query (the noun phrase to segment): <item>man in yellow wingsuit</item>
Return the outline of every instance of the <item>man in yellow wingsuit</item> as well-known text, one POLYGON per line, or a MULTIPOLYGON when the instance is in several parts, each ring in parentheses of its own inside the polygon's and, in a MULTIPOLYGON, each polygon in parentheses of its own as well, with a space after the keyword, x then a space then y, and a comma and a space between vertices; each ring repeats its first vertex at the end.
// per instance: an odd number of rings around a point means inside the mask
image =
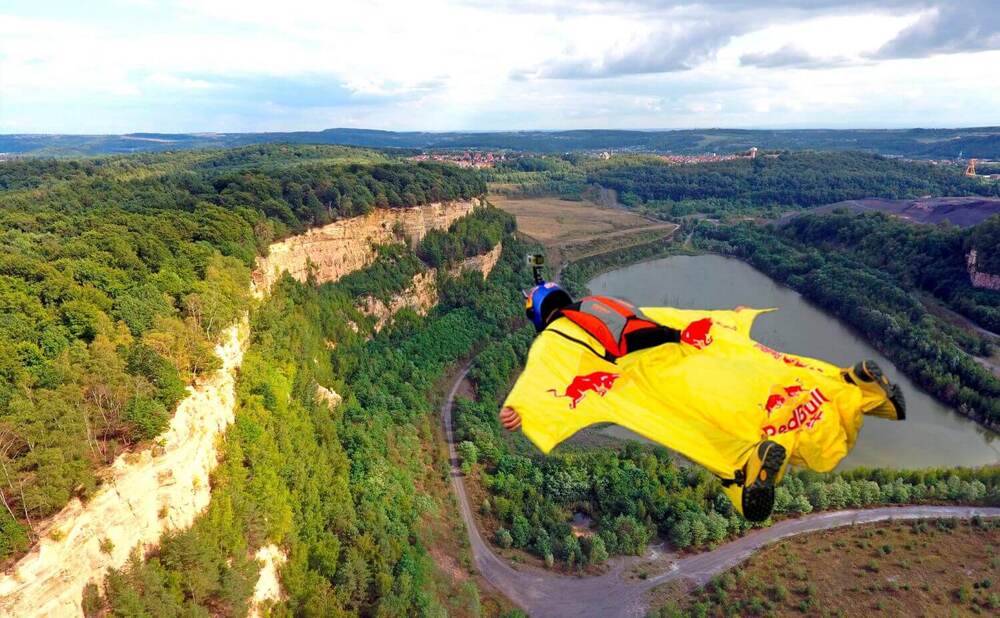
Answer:
POLYGON ((905 402, 900 388, 890 382, 872 360, 844 369, 822 361, 781 353, 750 339, 752 321, 765 310, 740 308, 730 311, 640 308, 620 299, 592 296, 575 303, 565 291, 538 278, 538 284, 526 295, 526 313, 540 333, 529 352, 526 366, 499 412, 503 425, 510 430, 520 429, 545 453, 580 429, 599 422, 616 423, 676 451, 717 475, 735 508, 749 520, 762 521, 772 513, 775 487, 789 463, 829 472, 853 448, 865 414, 893 420, 905 419, 905 402))

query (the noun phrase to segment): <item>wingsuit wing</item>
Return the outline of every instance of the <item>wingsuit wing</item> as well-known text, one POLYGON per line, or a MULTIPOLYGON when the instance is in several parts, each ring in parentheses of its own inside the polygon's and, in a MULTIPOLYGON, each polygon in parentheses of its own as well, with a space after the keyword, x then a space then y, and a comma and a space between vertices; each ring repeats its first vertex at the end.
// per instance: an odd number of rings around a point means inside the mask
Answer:
POLYGON ((669 343, 627 354, 613 363, 605 360, 599 343, 566 318, 555 321, 535 340, 525 369, 504 403, 521 414, 523 433, 546 453, 582 428, 600 422, 614 422, 688 457, 725 479, 744 465, 754 445, 764 438, 779 441, 791 455, 791 461, 822 471, 832 469, 853 446, 863 421, 862 413, 879 402, 866 401, 860 389, 842 379, 838 367, 819 360, 785 354, 751 340, 750 331, 755 317, 769 310, 709 311, 643 307, 642 312, 651 319, 689 334, 680 344, 669 343))

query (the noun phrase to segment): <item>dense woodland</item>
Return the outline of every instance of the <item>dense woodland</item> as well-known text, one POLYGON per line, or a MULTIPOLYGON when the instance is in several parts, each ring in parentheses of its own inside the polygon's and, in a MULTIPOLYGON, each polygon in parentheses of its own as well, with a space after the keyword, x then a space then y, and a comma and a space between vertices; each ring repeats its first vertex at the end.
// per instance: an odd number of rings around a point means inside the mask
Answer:
POLYGON ((807 207, 866 197, 904 198, 928 195, 994 195, 997 187, 962 176, 957 168, 890 159, 880 156, 854 152, 792 152, 773 157, 742 158, 712 163, 677 165, 650 158, 615 157, 601 165, 591 165, 586 180, 619 191, 620 199, 627 205, 642 205, 655 213, 674 218, 697 213, 714 215, 756 213, 778 213, 791 207, 807 207))
MULTIPOLYGON (((31 177, 42 179, 34 188, 0 190, 0 462, 4 476, 0 480, 0 558, 25 547, 32 521, 56 512, 74 495, 85 498, 97 488, 96 467, 110 462, 123 448, 161 432, 189 382, 217 365, 212 349, 217 334, 247 309, 249 274, 255 258, 274 239, 309 226, 386 207, 481 195, 485 185, 475 174, 452 166, 394 163, 372 152, 305 148, 305 163, 297 161, 294 148, 273 146, 233 152, 188 153, 81 162, 19 161, 4 176, 11 187, 32 186, 31 177)), ((485 228, 496 238, 496 225, 485 225, 458 247, 480 247, 485 228)))
POLYGON ((880 213, 860 216, 844 212, 825 215, 806 215, 792 219, 788 225, 780 230, 780 236, 808 244, 828 253, 833 252, 853 257, 871 267, 891 275, 905 289, 921 289, 932 294, 952 308, 994 332, 1000 332, 1000 292, 972 288, 966 265, 966 254, 971 249, 976 248, 981 271, 1000 273, 1000 216, 996 216, 968 230, 947 225, 914 225, 880 213))
MULTIPOLYGON (((140 556, 108 577, 106 596, 87 592, 88 613, 111 609, 115 615, 200 615, 243 616, 258 571, 250 555, 260 546, 275 542, 290 553, 281 575, 289 613, 302 616, 373 615, 394 616, 441 615, 443 611, 470 611, 478 606, 478 592, 471 584, 452 590, 435 577, 436 568, 427 552, 429 520, 444 518, 451 507, 446 488, 441 496, 426 490, 435 483, 446 487, 447 464, 438 447, 432 391, 445 372, 483 340, 500 336, 519 313, 518 286, 526 283, 521 244, 508 236, 504 255, 487 282, 474 272, 443 281, 440 306, 425 318, 404 310, 389 327, 367 341, 373 324, 354 308, 354 283, 341 282, 314 287, 285 278, 252 317, 252 336, 239 379, 236 421, 226 435, 223 463, 214 475, 211 506, 191 529, 166 537, 158 550, 143 560, 140 556), (338 392, 344 401, 333 409, 316 395, 318 383, 338 392)), ((474 214, 456 223, 455 230, 479 228, 471 220, 509 226, 509 220, 494 213, 474 214)), ((360 271, 358 279, 392 278, 384 264, 360 271)))

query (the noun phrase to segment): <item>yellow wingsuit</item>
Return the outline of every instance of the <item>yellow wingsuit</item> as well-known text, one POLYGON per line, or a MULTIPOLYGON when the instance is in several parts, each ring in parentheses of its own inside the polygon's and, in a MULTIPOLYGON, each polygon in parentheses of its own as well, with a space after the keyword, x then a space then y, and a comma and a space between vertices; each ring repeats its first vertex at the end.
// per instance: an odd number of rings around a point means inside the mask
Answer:
POLYGON ((641 313, 660 324, 695 335, 694 341, 664 344, 626 354, 613 363, 601 357, 605 349, 580 326, 561 316, 540 333, 529 353, 526 366, 503 405, 520 413, 524 434, 545 453, 582 428, 601 421, 618 424, 680 453, 724 479, 731 479, 746 464, 754 447, 766 438, 785 446, 790 462, 819 471, 830 471, 853 448, 865 414, 885 404, 885 394, 878 389, 864 389, 844 380, 842 369, 822 361, 780 353, 750 339, 750 330, 756 316, 769 310, 745 309, 714 311, 643 307, 641 313))

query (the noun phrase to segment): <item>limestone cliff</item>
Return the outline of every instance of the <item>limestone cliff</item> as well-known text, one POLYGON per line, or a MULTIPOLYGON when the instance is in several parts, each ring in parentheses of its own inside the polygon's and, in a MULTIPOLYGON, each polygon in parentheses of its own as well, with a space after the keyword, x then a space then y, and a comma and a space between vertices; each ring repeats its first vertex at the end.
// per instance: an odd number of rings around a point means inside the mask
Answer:
POLYGON ((119 456, 107 472, 104 486, 85 504, 76 498, 45 524, 42 538, 30 552, 16 563, 12 571, 0 577, 0 616, 32 616, 61 617, 82 615, 82 592, 87 583, 101 581, 107 568, 122 568, 134 547, 155 545, 165 531, 190 527, 195 519, 208 505, 211 496, 209 477, 218 462, 217 441, 234 418, 236 372, 242 360, 248 333, 247 320, 228 328, 216 352, 223 366, 209 379, 189 389, 189 394, 180 404, 166 431, 158 437, 154 446, 119 456))
MULTIPOLYGON (((437 269, 430 269, 414 276, 411 282, 403 292, 393 297, 389 303, 369 296, 359 300, 360 310, 367 315, 376 317, 375 330, 381 330, 396 313, 405 308, 408 308, 423 316, 438 302, 437 278, 437 269)), ((480 271, 484 279, 490 273, 498 261, 502 251, 502 244, 498 243, 494 248, 485 254, 468 258, 448 272, 453 276, 471 270, 480 271)))
POLYGON ((375 245, 401 241, 401 236, 407 237, 415 244, 431 229, 445 229, 457 219, 469 213, 481 203, 477 198, 468 201, 437 203, 409 208, 379 209, 367 215, 341 220, 270 245, 269 256, 258 259, 254 277, 255 293, 260 296, 266 294, 285 271, 299 281, 306 281, 311 265, 319 283, 330 282, 370 264, 375 258, 375 245))
POLYGON ((967 265, 968 270, 973 287, 1000 291, 1000 274, 993 274, 980 271, 977 268, 977 260, 978 258, 976 249, 972 249, 966 257, 967 265))
POLYGON ((481 272, 484 278, 488 276, 499 260, 502 253, 502 243, 498 243, 494 248, 485 254, 480 255, 467 258, 463 263, 453 270, 452 275, 455 271, 474 270, 481 272))
MULTIPOLYGON (((248 338, 247 319, 227 329, 216 351, 223 365, 213 376, 189 389, 166 430, 146 449, 121 455, 106 472, 104 486, 84 504, 76 498, 47 522, 35 524, 42 539, 0 578, 0 616, 35 617, 82 616, 82 592, 88 583, 101 583, 108 568, 122 568, 133 549, 155 547, 164 531, 189 528, 211 499, 210 475, 218 463, 218 449, 227 427, 234 421, 235 383, 248 338)), ((444 228, 479 205, 479 200, 377 211, 365 216, 340 221, 271 245, 268 258, 261 258, 253 275, 254 294, 264 297, 284 270, 300 281, 305 281, 312 263, 318 282, 331 281, 369 264, 375 257, 372 245, 393 241, 400 232, 416 242, 431 229, 444 228)), ((258 556, 264 566, 253 601, 255 610, 281 597, 276 575, 283 556, 278 548, 271 547, 258 556)), ((337 394, 318 385, 317 396, 333 407, 340 401, 337 394)), ((427 302, 427 293, 422 291, 414 302, 420 305, 427 302)), ((427 281, 415 281, 414 285, 426 287, 427 281)), ((433 287, 433 272, 427 278, 433 287)))

